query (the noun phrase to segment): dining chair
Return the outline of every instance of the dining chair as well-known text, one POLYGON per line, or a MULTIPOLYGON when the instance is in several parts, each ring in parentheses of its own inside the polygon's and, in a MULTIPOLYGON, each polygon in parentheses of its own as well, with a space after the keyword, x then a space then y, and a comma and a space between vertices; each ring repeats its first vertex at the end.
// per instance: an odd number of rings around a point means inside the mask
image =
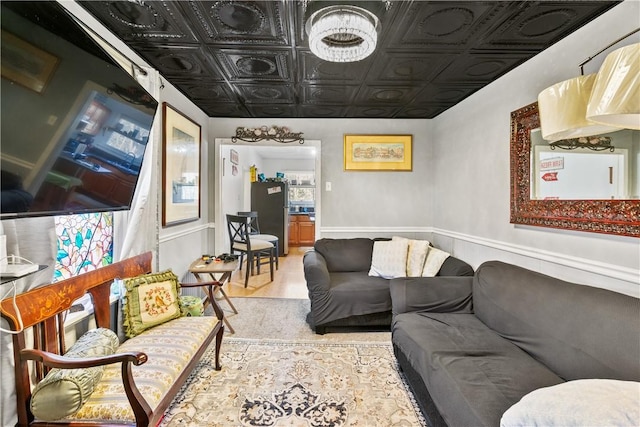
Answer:
POLYGON ((274 274, 274 264, 275 246, 270 242, 253 238, 250 238, 250 217, 244 216, 226 214, 227 224, 230 242, 230 254, 235 254, 237 251, 240 255, 240 270, 242 267, 243 258, 246 253, 246 267, 244 288, 248 285, 249 276, 253 274, 254 270, 254 262, 256 263, 257 273, 260 274, 260 267, 263 262, 262 257, 267 255, 270 268, 270 278, 273 282, 274 274))
POLYGON ((260 232, 260 229, 258 217, 258 212, 254 211, 239 211, 237 214, 240 216, 247 216, 252 220, 249 222, 250 228, 250 238, 255 239, 268 241, 274 245, 276 257, 275 256, 276 270, 279 269, 279 237, 271 234, 265 234, 260 232))

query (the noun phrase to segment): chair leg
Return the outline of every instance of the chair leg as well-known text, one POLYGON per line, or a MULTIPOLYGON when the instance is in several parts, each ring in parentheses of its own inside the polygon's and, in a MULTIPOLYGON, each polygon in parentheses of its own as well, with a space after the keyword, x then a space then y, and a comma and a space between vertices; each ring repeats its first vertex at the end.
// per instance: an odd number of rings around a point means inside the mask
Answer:
MULTIPOLYGON (((269 259, 270 257, 270 278, 272 282, 274 278, 274 258, 275 246, 272 250, 269 259)), ((277 257, 277 252, 276 255, 277 257)))
POLYGON ((245 274, 245 280, 244 287, 247 288, 248 284, 249 276, 252 269, 253 269, 251 257, 247 253, 247 264, 245 274))
POLYGON ((275 243, 275 255, 276 269, 279 269, 279 240, 276 240, 275 243))

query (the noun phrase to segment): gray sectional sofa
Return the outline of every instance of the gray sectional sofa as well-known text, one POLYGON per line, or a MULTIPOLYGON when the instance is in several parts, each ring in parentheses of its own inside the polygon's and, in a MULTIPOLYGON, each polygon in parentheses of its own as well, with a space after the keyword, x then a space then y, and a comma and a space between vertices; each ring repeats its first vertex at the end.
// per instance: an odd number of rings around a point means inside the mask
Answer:
MULTIPOLYGON (((389 330, 392 318, 391 313, 390 279, 367 276, 371 266, 374 240, 388 240, 363 238, 339 239, 324 238, 315 242, 313 249, 304 255, 304 273, 307 284, 311 307, 309 322, 318 334, 324 334, 329 327, 363 327, 389 330)), ((473 270, 470 265, 450 255, 440 269, 438 276, 473 276, 473 270)), ((429 278, 416 278, 417 283, 429 278)))
POLYGON ((599 288, 570 283, 516 266, 491 260, 481 265, 473 277, 431 278, 427 287, 422 279, 393 279, 390 287, 393 305, 392 342, 397 359, 415 394, 430 427, 441 426, 491 426, 534 425, 535 417, 544 417, 537 425, 635 425, 640 421, 640 384, 627 382, 640 380, 640 299, 599 288), (615 407, 624 404, 624 395, 611 392, 608 396, 610 403, 590 402, 588 397, 599 390, 583 390, 596 380, 568 382, 582 379, 610 379, 623 381, 606 381, 597 387, 622 385, 637 391, 625 394, 632 407, 615 407), (566 398, 559 398, 558 390, 567 385, 576 386, 566 398), (547 395, 549 400, 536 412, 533 402, 547 395), (609 411, 616 411, 625 421, 609 418, 609 411), (534 390, 538 391, 517 403, 534 390))

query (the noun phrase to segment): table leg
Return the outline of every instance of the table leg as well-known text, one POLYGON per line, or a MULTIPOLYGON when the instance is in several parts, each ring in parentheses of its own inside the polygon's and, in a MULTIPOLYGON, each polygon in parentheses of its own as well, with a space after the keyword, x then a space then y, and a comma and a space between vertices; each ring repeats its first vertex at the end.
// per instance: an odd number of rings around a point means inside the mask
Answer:
MULTIPOLYGON (((221 286, 231 277, 231 273, 224 273, 220 280, 216 279, 214 275, 210 273, 211 278, 220 284, 214 285, 214 293, 219 290, 223 295, 223 296, 236 315, 238 313, 237 309, 233 305, 221 286)), ((231 334, 235 334, 235 330, 234 330, 226 316, 223 316, 223 319, 231 334)), ((206 309, 206 307, 209 302, 209 296, 205 294, 205 298, 203 300, 203 309, 206 309)), ((198 273, 193 272, 194 276, 199 283, 203 281, 198 273)))

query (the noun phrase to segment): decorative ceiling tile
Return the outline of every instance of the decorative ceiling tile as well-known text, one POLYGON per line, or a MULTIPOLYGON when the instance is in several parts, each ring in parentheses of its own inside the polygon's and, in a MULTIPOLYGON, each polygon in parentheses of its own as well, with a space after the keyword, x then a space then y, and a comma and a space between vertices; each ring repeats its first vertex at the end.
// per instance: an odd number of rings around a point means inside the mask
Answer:
POLYGON ((243 80, 270 81, 274 80, 291 81, 291 72, 290 68, 291 60, 289 51, 281 50, 230 50, 214 49, 214 53, 219 62, 226 71, 229 80, 238 82, 243 80))
POLYGON ((205 113, 211 117, 251 117, 247 109, 243 106, 237 103, 223 103, 212 101, 201 101, 197 104, 205 113))
POLYGON ((257 103, 263 104, 268 103, 278 104, 285 103, 294 103, 295 97, 293 86, 289 84, 276 84, 269 82, 254 84, 236 84, 235 86, 239 91, 240 95, 244 99, 246 104, 257 103))
POLYGON ((358 0, 356 5, 370 11, 378 17, 380 25, 376 51, 366 59, 351 63, 330 63, 315 57, 309 50, 305 24, 310 15, 326 6, 346 3, 340 0, 267 0, 259 1, 227 0, 149 1, 141 0, 99 1, 79 1, 86 9, 209 115, 223 117, 346 117, 433 118, 616 5, 617 1, 582 0, 506 1, 471 0, 463 1, 402 1, 358 0))
POLYGON ((369 103, 376 106, 387 105, 404 105, 412 99, 418 91, 420 87, 410 86, 366 86, 360 89, 356 102, 359 105, 363 105, 369 103))
POLYGON ((202 101, 200 100, 223 102, 234 102, 236 99, 233 93, 229 88, 226 82, 215 82, 203 80, 195 81, 186 79, 184 80, 179 80, 175 79, 172 83, 178 87, 186 96, 193 100, 202 101))
POLYGON ((187 14, 197 25, 198 31, 202 37, 202 42, 208 44, 243 45, 264 45, 285 46, 289 44, 288 28, 285 19, 284 3, 279 2, 257 1, 192 1, 182 3, 187 14))
POLYGON ((303 105, 298 108, 300 112, 299 117, 308 117, 331 118, 342 118, 349 117, 346 115, 347 111, 347 107, 341 106, 319 105, 303 105))
POLYGON ((294 106, 288 105, 267 105, 253 104, 246 106, 252 117, 279 117, 294 118, 299 116, 297 110, 294 106))
POLYGON ((362 118, 383 118, 394 117, 399 109, 399 107, 372 106, 354 106, 349 109, 348 113, 349 117, 362 118))
POLYGON ((357 66, 347 67, 343 64, 324 61, 315 56, 309 51, 299 51, 299 60, 301 64, 302 75, 301 80, 306 83, 322 83, 339 82, 357 84, 361 83, 366 74, 367 69, 359 64, 357 66))
POLYGON ((206 78, 212 80, 222 80, 224 76, 212 63, 209 59, 208 53, 197 46, 184 46, 180 47, 164 45, 158 45, 153 48, 144 47, 138 49, 139 53, 145 57, 154 67, 160 70, 162 75, 169 79, 183 80, 186 78, 206 78))
POLYGON ((307 85, 302 87, 301 98, 302 104, 351 104, 351 100, 357 95, 358 86, 326 85, 307 85))
POLYGON ((198 37, 191 31, 189 22, 184 20, 183 16, 178 7, 177 2, 161 1, 80 1, 80 4, 123 40, 127 42, 146 43, 198 43, 198 37))

